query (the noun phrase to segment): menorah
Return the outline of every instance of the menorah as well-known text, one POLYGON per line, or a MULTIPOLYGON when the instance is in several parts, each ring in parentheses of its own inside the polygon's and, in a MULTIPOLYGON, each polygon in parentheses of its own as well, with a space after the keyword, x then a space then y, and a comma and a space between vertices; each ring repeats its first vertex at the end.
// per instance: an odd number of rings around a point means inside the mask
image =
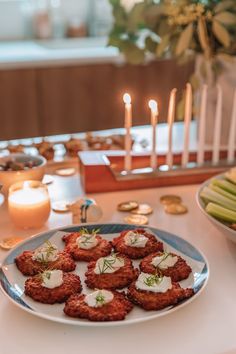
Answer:
POLYGON ((97 192, 128 189, 155 187, 175 185, 199 183, 212 176, 234 166, 235 160, 236 118, 236 89, 235 92, 232 107, 232 112, 229 132, 228 145, 224 151, 221 148, 222 104, 222 89, 218 84, 213 141, 212 146, 206 150, 206 132, 208 92, 208 85, 203 85, 201 93, 200 108, 198 123, 198 138, 197 151, 189 152, 190 127, 192 116, 192 107, 193 97, 191 84, 187 83, 186 87, 184 121, 184 134, 182 150, 180 153, 173 152, 173 126, 175 118, 176 104, 176 91, 175 87, 170 93, 167 122, 168 127, 167 132, 168 148, 166 154, 158 154, 156 150, 158 143, 156 136, 156 131, 158 128, 158 103, 154 100, 150 100, 149 105, 151 116, 152 142, 151 151, 147 154, 132 154, 132 139, 131 135, 132 121, 132 107, 131 98, 128 93, 124 94, 123 98, 125 106, 125 151, 121 152, 81 152, 79 155, 82 179, 86 192, 97 192))

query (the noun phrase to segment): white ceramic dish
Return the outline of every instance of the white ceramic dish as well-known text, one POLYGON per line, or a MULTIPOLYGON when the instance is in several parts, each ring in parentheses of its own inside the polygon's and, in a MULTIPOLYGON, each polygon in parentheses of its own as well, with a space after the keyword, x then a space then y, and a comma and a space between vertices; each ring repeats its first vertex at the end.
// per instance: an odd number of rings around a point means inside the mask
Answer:
POLYGON ((17 153, 15 154, 10 154, 0 159, 0 163, 3 162, 11 160, 9 159, 14 159, 18 162, 23 162, 32 161, 36 163, 36 166, 27 170, 13 171, 0 171, 0 185, 2 185, 1 192, 6 195, 10 186, 15 183, 20 182, 26 180, 36 180, 41 181, 45 173, 45 167, 47 162, 45 158, 41 156, 33 156, 21 153, 17 153))
MULTIPOLYGON (((4 293, 13 303, 31 314, 50 320, 67 324, 86 326, 114 326, 131 324, 145 321, 160 317, 168 314, 187 305, 199 296, 206 285, 209 277, 209 267, 206 258, 192 245, 179 237, 166 232, 152 228, 148 228, 157 238, 163 242, 165 250, 174 252, 180 255, 186 260, 193 270, 188 279, 180 282, 182 287, 192 287, 194 290, 194 295, 189 299, 160 311, 145 311, 135 306, 133 310, 128 315, 124 321, 104 322, 91 322, 87 320, 77 319, 71 318, 64 315, 63 310, 64 304, 47 305, 38 303, 24 295, 24 283, 26 279, 15 266, 14 261, 15 257, 20 254, 25 250, 33 250, 49 239, 56 244, 59 249, 62 249, 64 245, 61 239, 61 232, 72 232, 80 230, 82 226, 74 226, 48 231, 40 234, 25 241, 13 249, 5 259, 0 270, 0 285, 4 293)), ((122 230, 130 230, 136 226, 121 224, 87 224, 86 226, 90 231, 94 228, 99 228, 102 235, 110 240, 117 236, 122 230)), ((89 292, 84 283, 84 273, 87 268, 87 263, 78 261, 79 265, 75 271, 81 278, 84 293, 89 292)), ((138 266, 137 260, 133 265, 138 266)))
POLYGON ((231 228, 219 220, 208 214, 205 210, 205 205, 201 197, 200 198, 201 191, 202 191, 204 187, 208 186, 213 179, 223 179, 225 175, 221 174, 220 175, 214 176, 215 177, 209 179, 202 184, 198 190, 196 194, 196 197, 197 203, 200 209, 205 216, 209 219, 211 223, 215 225, 227 238, 236 243, 236 230, 231 229, 231 228))

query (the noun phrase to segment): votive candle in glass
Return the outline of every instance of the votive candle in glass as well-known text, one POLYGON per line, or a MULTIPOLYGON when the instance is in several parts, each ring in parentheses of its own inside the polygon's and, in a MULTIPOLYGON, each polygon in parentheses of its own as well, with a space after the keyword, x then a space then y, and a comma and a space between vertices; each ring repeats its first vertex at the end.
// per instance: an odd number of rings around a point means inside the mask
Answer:
POLYGON ((17 227, 26 229, 31 228, 40 228, 48 220, 50 213, 51 209, 49 196, 47 188, 45 185, 38 181, 25 181, 14 184, 9 188, 8 203, 8 209, 10 217, 13 222, 17 227))

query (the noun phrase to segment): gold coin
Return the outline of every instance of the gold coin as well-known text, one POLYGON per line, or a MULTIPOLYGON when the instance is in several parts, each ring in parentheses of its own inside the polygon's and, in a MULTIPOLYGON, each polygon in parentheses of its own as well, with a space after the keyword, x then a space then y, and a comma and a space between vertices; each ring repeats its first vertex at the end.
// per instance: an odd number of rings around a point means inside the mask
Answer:
POLYGON ((146 204, 140 204, 137 209, 132 210, 131 212, 132 214, 147 215, 151 214, 153 211, 152 207, 150 205, 146 204))
POLYGON ((175 203, 171 204, 165 205, 165 212, 169 214, 179 215, 184 214, 188 212, 188 208, 182 204, 173 204, 175 203))
POLYGON ((9 250, 16 246, 19 243, 24 240, 23 238, 19 237, 10 237, 5 239, 4 239, 0 241, 0 247, 5 250, 9 250))
POLYGON ((180 196, 174 195, 165 195, 160 198, 160 202, 165 205, 174 204, 180 204, 182 202, 182 198, 180 196))
POLYGON ((74 175, 76 173, 76 169, 74 168, 60 168, 62 169, 57 169, 55 172, 55 174, 63 177, 68 177, 74 175))
POLYGON ((55 212, 61 213, 65 213, 70 212, 70 204, 71 202, 65 200, 63 201, 57 201, 52 203, 52 210, 55 212))
POLYGON ((117 208, 119 211, 123 211, 125 212, 133 210, 137 208, 138 208, 139 204, 135 201, 126 201, 128 202, 123 202, 119 204, 118 204, 117 208))
POLYGON ((138 214, 132 214, 134 215, 130 215, 124 218, 124 221, 129 224, 141 225, 145 225, 148 224, 148 218, 146 216, 138 214))

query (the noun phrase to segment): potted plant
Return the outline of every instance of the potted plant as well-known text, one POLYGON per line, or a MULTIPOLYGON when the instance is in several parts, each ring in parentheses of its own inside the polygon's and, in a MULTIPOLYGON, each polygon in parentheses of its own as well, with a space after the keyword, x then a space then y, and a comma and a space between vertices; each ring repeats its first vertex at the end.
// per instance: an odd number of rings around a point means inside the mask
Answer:
POLYGON ((195 73, 190 80, 196 92, 200 88, 202 83, 207 83, 209 88, 208 93, 208 116, 207 120, 209 127, 207 137, 210 142, 212 138, 211 132, 214 121, 215 109, 216 82, 221 84, 223 91, 223 101, 224 123, 222 129, 222 142, 226 143, 227 139, 232 106, 233 92, 236 87, 236 0, 230 0, 146 0, 142 1, 128 0, 109 0, 113 8, 114 25, 109 37, 109 44, 118 47, 129 63, 138 64, 143 63, 148 55, 154 58, 164 58, 175 57, 180 64, 195 59, 195 73), (132 2, 133 6, 127 9, 126 4, 132 2))

